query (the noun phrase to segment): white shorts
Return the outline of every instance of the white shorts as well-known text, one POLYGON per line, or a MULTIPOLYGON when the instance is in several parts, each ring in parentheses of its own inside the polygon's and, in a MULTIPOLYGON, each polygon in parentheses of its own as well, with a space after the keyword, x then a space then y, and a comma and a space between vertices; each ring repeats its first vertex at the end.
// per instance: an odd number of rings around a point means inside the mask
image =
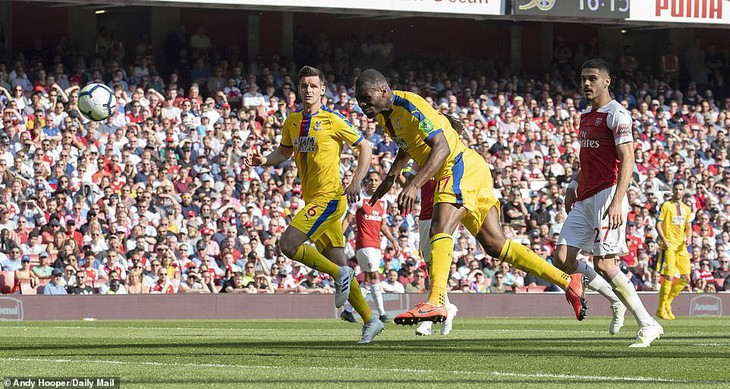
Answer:
POLYGON ((622 213, 622 225, 613 230, 609 229, 608 218, 601 218, 611 203, 616 186, 614 185, 599 192, 589 198, 575 203, 566 220, 559 236, 558 245, 566 245, 578 248, 596 256, 616 255, 621 256, 629 254, 625 239, 625 232, 629 207, 628 201, 625 196, 621 203, 622 213))
POLYGON ((419 220, 419 247, 422 253, 422 257, 426 263, 430 263, 431 257, 430 237, 430 233, 431 219, 426 220, 419 220))
POLYGON ((362 271, 367 272, 377 272, 379 268, 382 256, 382 251, 378 248, 367 247, 359 249, 356 253, 356 257, 359 265, 362 271))

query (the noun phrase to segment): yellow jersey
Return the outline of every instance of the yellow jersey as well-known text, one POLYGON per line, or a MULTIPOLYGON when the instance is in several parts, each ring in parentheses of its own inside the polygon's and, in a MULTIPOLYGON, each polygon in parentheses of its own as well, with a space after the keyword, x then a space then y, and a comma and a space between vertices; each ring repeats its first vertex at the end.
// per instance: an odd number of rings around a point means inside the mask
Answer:
POLYGON ((281 146, 294 147, 294 160, 298 169, 298 175, 302 184, 302 192, 303 198, 307 203, 314 199, 321 198, 331 199, 343 195, 343 190, 340 178, 340 157, 342 150, 342 141, 354 147, 363 139, 363 135, 357 130, 340 114, 322 106, 315 114, 306 114, 302 111, 295 112, 287 116, 282 133, 281 146))
POLYGON ((451 165, 458 155, 468 148, 460 141, 459 136, 446 117, 434 109, 425 99, 415 93, 393 90, 392 108, 386 112, 378 114, 376 118, 381 127, 385 129, 399 148, 407 152, 420 166, 424 166, 431 149, 425 141, 440 133, 444 134, 450 149, 450 153, 445 162, 435 177, 437 179, 448 170, 446 165, 451 165))
POLYGON ((662 205, 660 213, 657 220, 662 221, 662 231, 669 245, 666 249, 671 250, 675 250, 683 248, 684 244, 684 239, 687 229, 691 228, 689 223, 691 211, 690 207, 681 202, 667 201, 662 205))

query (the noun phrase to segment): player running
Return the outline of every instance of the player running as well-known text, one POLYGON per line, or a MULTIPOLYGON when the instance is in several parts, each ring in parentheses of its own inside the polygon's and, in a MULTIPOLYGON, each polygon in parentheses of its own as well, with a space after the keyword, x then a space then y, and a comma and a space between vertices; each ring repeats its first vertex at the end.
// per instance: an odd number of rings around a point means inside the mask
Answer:
MULTIPOLYGON (((376 306, 379 317, 382 322, 387 321, 383 300, 378 270, 382 259, 381 242, 381 230, 398 254, 399 246, 387 225, 385 217, 387 213, 387 205, 384 199, 379 199, 372 205, 368 202, 381 181, 379 173, 370 170, 365 179, 365 196, 351 206, 348 214, 343 221, 343 231, 345 231, 354 217, 357 229, 355 241, 356 255, 358 264, 364 273, 364 280, 365 286, 362 290, 369 289, 376 306)), ((355 320, 352 316, 352 307, 346 306, 342 316, 344 320, 349 321, 355 320)))
POLYGON ((591 59, 582 65, 581 83, 585 97, 590 103, 590 107, 581 115, 579 131, 581 168, 569 186, 566 195, 566 204, 569 214, 560 234, 554 262, 566 271, 583 273, 589 281, 589 285, 611 299, 614 313, 611 332, 615 334, 623 323, 623 317, 626 307, 633 313, 640 327, 636 342, 630 347, 647 347, 663 334, 663 329, 647 312, 630 281, 618 266, 618 257, 628 253, 625 238, 625 228, 629 206, 625 195, 630 181, 634 165, 634 148, 631 116, 609 93, 610 79, 608 63, 601 59, 591 59), (592 253, 595 270, 576 259, 579 250, 592 253), (612 286, 615 296, 611 297, 606 279, 612 286), (596 271, 602 275, 605 280, 598 276, 596 271))
POLYGON ((283 254, 313 269, 331 275, 336 283, 335 305, 339 308, 348 300, 364 320, 361 343, 369 343, 384 328, 384 324, 372 314, 353 275, 355 271, 347 266, 344 251, 344 237, 341 224, 346 208, 346 202, 356 202, 360 195, 360 183, 368 168, 372 152, 368 142, 361 142, 364 137, 349 124, 340 114, 328 109, 320 103, 325 90, 324 74, 314 67, 304 66, 299 73, 299 93, 304 105, 303 110, 288 115, 284 124, 280 146, 265 157, 256 149, 249 150, 245 163, 250 166, 276 166, 288 160, 293 154, 296 162, 306 205, 296 215, 281 237, 280 247, 283 254), (342 141, 359 149, 358 166, 351 183, 343 192, 339 172, 342 141), (316 245, 316 249, 304 244, 309 239, 316 245))
POLYGON ((656 228, 660 243, 661 250, 656 270, 664 276, 659 293, 659 304, 656 316, 665 320, 675 320, 671 307, 671 302, 685 287, 689 283, 690 259, 687 246, 691 241, 692 231, 690 223, 691 208, 680 200, 684 198, 685 187, 683 182, 675 181, 673 185, 673 196, 671 200, 664 203, 661 208, 660 214, 656 223, 656 228))
POLYGON ((428 301, 396 317, 394 321, 398 324, 414 324, 424 321, 443 322, 448 316, 445 298, 446 285, 453 254, 452 234, 460 221, 476 237, 490 256, 497 257, 562 287, 579 320, 584 319, 585 309, 581 274, 568 275, 554 267, 524 246, 505 238, 499 220, 499 202, 494 196, 490 171, 483 158, 460 141, 455 128, 463 128, 457 121, 440 114, 420 96, 409 92, 391 90, 384 76, 376 70, 368 69, 362 73, 356 82, 356 97, 364 113, 370 118, 376 118, 399 147, 399 152, 384 180, 371 198, 371 204, 389 191, 400 171, 412 157, 420 167, 420 171, 403 189, 397 199, 400 210, 410 213, 416 200, 417 192, 432 176, 437 181, 430 237, 432 287, 428 301))

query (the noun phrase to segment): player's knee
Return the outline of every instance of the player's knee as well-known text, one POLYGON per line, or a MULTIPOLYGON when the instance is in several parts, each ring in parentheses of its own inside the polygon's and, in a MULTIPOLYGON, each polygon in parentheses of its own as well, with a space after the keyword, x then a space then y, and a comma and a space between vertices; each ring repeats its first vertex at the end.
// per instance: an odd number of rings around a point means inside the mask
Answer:
POLYGON ((289 258, 293 258, 295 256, 297 249, 296 249, 290 245, 285 245, 283 242, 281 245, 281 250, 284 255, 289 258))
POLYGON ((564 271, 566 266, 568 250, 566 245, 561 245, 556 248, 553 258, 553 262, 554 266, 564 271))
POLYGON ((617 265, 615 262, 615 258, 611 257, 610 258, 606 257, 594 257, 594 267, 597 273, 604 277, 609 276, 617 265))
POLYGON ((280 242, 280 247, 282 254, 283 254, 289 258, 293 258, 298 250, 299 246, 294 244, 290 240, 282 239, 281 244, 280 242))
POLYGON ((490 235, 484 237, 481 242, 483 246, 486 253, 490 256, 494 258, 498 258, 501 253, 504 246, 506 239, 502 236, 494 235, 490 235))
POLYGON ((442 233, 446 230, 438 223, 433 223, 433 221, 431 225, 429 228, 429 236, 432 237, 437 234, 442 233))
POLYGON ((497 230, 483 227, 476 236, 478 240, 488 255, 494 258, 498 258, 506 242, 505 236, 501 233, 501 229, 497 230))
POLYGON ((365 283, 370 284, 377 282, 378 278, 378 273, 376 272, 365 272, 364 275, 364 279, 365 283))

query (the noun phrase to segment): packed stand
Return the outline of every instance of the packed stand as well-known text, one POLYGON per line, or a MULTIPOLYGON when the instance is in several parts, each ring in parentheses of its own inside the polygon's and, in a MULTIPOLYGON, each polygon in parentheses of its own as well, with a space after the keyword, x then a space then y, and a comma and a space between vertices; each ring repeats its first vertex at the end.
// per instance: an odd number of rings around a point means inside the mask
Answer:
MULTIPOLYGON (((292 218, 304 204, 295 164, 290 161, 275 168, 244 168, 242 158, 254 146, 265 154, 277 145, 286 115, 300 108, 296 91, 296 63, 283 57, 259 58, 246 67, 235 55, 221 60, 201 28, 188 38, 182 29, 170 35, 165 46, 169 61, 155 65, 153 47, 142 41, 131 53, 101 30, 92 59, 79 56, 63 42, 52 50, 18 55, 0 66, 0 105, 4 111, 0 136, 0 176, 3 196, 0 206, 0 287, 4 293, 84 294, 157 293, 333 293, 332 280, 282 256, 276 243, 292 218), (90 122, 77 112, 78 90, 89 82, 103 82, 113 88, 118 102, 116 114, 104 122, 90 122)), ((693 209, 691 290, 700 291, 730 290, 727 259, 730 252, 730 165, 727 158, 730 126, 730 90, 723 75, 730 74, 728 55, 698 41, 680 56, 671 49, 654 64, 639 65, 628 46, 618 57, 601 49, 595 38, 577 47, 566 47, 558 37, 551 71, 535 78, 512 74, 507 64, 462 58, 402 59, 388 40, 350 38, 342 47, 332 49, 324 36, 297 42, 298 62, 319 64, 327 76, 326 106, 342 113, 371 143, 374 155, 371 168, 385 175, 399 150, 388 134, 362 114, 353 97, 353 85, 361 66, 374 65, 386 70, 394 89, 411 90, 427 98, 441 113, 459 118, 468 130, 460 135, 467 145, 482 154, 491 166, 507 237, 519 240, 550 262, 566 213, 562 196, 578 165, 577 130, 584 105, 578 84, 580 63, 597 55, 615 62, 612 95, 633 113, 637 165, 628 197, 632 207, 627 228, 628 254, 621 265, 638 290, 658 291, 656 217, 662 203, 669 199, 674 180, 686 182, 685 202, 693 209)), ((455 234, 455 251, 449 283, 453 293, 500 293, 533 290, 557 291, 555 286, 485 255, 475 239, 461 227, 455 234)), ((427 289, 427 269, 419 253, 418 214, 402 215, 393 201, 400 188, 397 183, 389 194, 388 225, 400 246, 395 250, 383 237, 382 284, 387 293, 422 293, 427 289)), ((352 150, 346 148, 340 161, 343 186, 351 180, 357 162, 352 150)), ((345 231, 350 262, 361 275, 354 257, 354 225, 345 231)))

